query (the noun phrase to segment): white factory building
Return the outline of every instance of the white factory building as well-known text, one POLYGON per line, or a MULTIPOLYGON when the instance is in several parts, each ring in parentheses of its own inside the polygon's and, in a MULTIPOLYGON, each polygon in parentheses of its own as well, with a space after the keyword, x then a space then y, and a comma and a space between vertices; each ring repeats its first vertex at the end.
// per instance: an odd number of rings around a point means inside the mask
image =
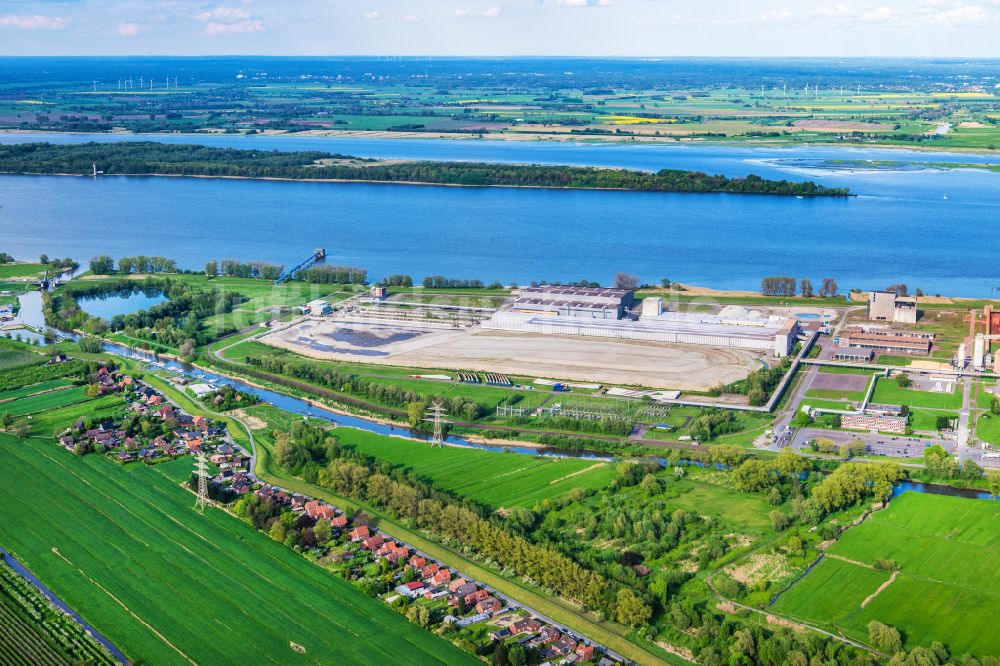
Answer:
POLYGON ((751 316, 741 308, 726 308, 717 315, 697 313, 662 312, 662 304, 653 303, 661 299, 645 299, 642 304, 640 320, 588 319, 555 315, 540 315, 523 312, 498 311, 483 325, 487 328, 531 333, 587 336, 744 349, 769 353, 779 357, 788 355, 796 342, 798 330, 795 318, 751 316))

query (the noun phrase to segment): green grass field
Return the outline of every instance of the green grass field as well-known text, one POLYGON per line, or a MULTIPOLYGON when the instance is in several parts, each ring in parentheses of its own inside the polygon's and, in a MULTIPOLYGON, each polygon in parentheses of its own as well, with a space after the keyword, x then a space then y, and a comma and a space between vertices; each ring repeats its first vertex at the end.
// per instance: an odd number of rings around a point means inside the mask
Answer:
POLYGON ((153 664, 225 664, 241 662, 260 664, 355 664, 396 661, 403 654, 408 664, 474 664, 473 659, 442 640, 408 622, 388 608, 222 511, 210 509, 202 515, 193 509, 193 496, 177 484, 189 474, 191 463, 186 459, 152 467, 137 465, 120 467, 100 456, 75 457, 42 440, 20 442, 0 434, 0 461, 7 481, 0 489, 0 542, 62 598, 135 660, 153 664), (304 647, 305 653, 294 652, 291 643, 304 647))
POLYGON ((865 599, 890 577, 888 572, 871 569, 832 558, 825 558, 809 573, 807 578, 780 597, 774 609, 798 618, 823 618, 826 622, 838 625, 849 623, 852 618, 864 612, 860 605, 865 599))
POLYGON ((575 488, 594 489, 606 486, 618 475, 614 465, 591 460, 542 458, 453 447, 433 447, 426 443, 380 435, 349 428, 340 428, 334 432, 341 443, 366 454, 402 466, 439 488, 492 507, 531 506, 542 500, 558 497, 575 488))
POLYGON ((953 654, 1000 655, 1000 635, 994 632, 995 617, 1000 610, 1000 571, 996 566, 1000 553, 1000 503, 907 492, 892 501, 887 510, 874 513, 863 525, 849 529, 827 552, 871 565, 876 559, 892 559, 900 570, 898 577, 862 609, 859 604, 889 578, 887 574, 842 561, 826 560, 778 600, 776 609, 820 625, 840 629, 856 639, 867 640, 867 623, 873 619, 896 627, 905 636, 907 648, 939 641, 946 644, 953 654))
POLYGON ((0 265, 0 279, 32 277, 40 276, 46 270, 46 265, 33 263, 9 263, 0 265))
POLYGON ((940 393, 916 390, 909 388, 900 388, 894 380, 881 378, 877 382, 872 398, 872 402, 885 404, 906 405, 913 407, 919 407, 954 410, 962 407, 962 394, 956 390, 949 393, 940 393))

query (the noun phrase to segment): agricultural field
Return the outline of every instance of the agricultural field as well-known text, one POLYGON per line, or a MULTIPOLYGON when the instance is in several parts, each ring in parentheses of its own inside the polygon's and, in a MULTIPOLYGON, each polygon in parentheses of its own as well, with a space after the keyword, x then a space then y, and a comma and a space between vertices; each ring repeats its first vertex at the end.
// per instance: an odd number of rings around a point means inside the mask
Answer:
POLYGON ((294 72, 272 65, 236 82, 210 61, 188 70, 172 88, 120 90, 115 80, 120 71, 89 68, 85 74, 59 63, 9 83, 18 92, 0 101, 0 127, 7 129, 92 132, 119 129, 136 132, 218 132, 386 137, 402 136, 603 141, 721 141, 777 144, 815 143, 912 145, 993 150, 1000 144, 1000 97, 984 91, 994 84, 992 77, 967 78, 968 70, 916 63, 904 76, 851 64, 823 65, 818 69, 789 65, 764 77, 784 85, 758 87, 759 73, 725 63, 701 67, 677 61, 582 63, 557 59, 498 63, 479 61, 415 63, 347 59, 342 62, 296 63, 294 72))
POLYGON ((17 399, 0 405, 0 413, 7 413, 17 416, 22 416, 64 407, 88 400, 85 391, 83 386, 51 391, 17 399))
POLYGON ((0 664, 10 665, 21 664, 44 664, 48 666, 68 666, 81 663, 97 666, 109 666, 118 663, 108 652, 60 610, 51 605, 49 601, 0 557, 0 664))
POLYGON ((68 604, 79 611, 133 660, 156 664, 219 663, 345 664, 390 661, 405 653, 410 664, 470 664, 474 660, 438 637, 412 625, 388 608, 220 510, 194 511, 192 495, 178 484, 190 474, 191 462, 184 459, 152 467, 140 465, 121 467, 98 455, 76 458, 48 442, 32 438, 22 443, 0 434, 0 461, 8 481, 0 491, 0 542, 68 604), (206 631, 206 622, 215 624, 218 630, 206 631), (44 503, 45 512, 33 510, 44 503))
POLYGON ((0 371, 23 367, 42 363, 46 359, 38 354, 32 352, 0 345, 0 371))
POLYGON ((36 384, 21 387, 21 388, 0 391, 0 403, 34 394, 70 386, 73 383, 64 378, 58 378, 36 384))
POLYGON ((1000 655, 1000 637, 993 628, 995 615, 1000 611, 1000 576, 994 564, 1000 554, 1000 506, 995 502, 907 492, 892 500, 887 510, 876 512, 863 524, 849 529, 829 550, 823 562, 778 599, 774 609, 822 626, 838 629, 859 640, 867 640, 867 623, 873 619, 896 627, 906 639, 906 648, 938 641, 945 643, 953 654, 1000 655), (891 579, 889 572, 870 568, 877 559, 892 560, 899 571, 895 579, 879 592, 879 587, 891 579))
POLYGON ((426 443, 379 435, 349 428, 338 428, 334 432, 341 444, 373 457, 401 466, 438 488, 495 508, 517 506, 531 507, 544 500, 559 497, 576 488, 587 490, 605 488, 617 475, 615 464, 576 458, 557 459, 525 456, 454 447, 434 447, 426 443))

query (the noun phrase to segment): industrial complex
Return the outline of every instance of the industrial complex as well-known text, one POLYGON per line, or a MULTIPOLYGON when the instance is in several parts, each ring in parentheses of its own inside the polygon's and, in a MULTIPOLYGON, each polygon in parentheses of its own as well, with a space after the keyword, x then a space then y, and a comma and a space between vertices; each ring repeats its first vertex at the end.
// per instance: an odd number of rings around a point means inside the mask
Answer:
POLYGON ((788 356, 798 339, 799 329, 797 320, 792 317, 764 316, 737 306, 726 307, 716 314, 664 311, 662 299, 653 297, 644 299, 638 313, 632 312, 633 292, 628 290, 549 286, 525 288, 509 310, 498 310, 482 327, 491 329, 554 335, 587 336, 752 350, 779 357, 788 356))

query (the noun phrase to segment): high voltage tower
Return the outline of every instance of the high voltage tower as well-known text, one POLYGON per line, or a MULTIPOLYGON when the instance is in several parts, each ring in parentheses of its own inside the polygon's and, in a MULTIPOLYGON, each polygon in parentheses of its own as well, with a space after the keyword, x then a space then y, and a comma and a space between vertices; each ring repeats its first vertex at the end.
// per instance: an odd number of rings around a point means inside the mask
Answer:
POLYGON ((432 445, 443 446, 444 442, 443 429, 443 422, 442 415, 447 413, 441 402, 435 402, 432 406, 427 409, 427 417, 423 420, 434 424, 433 436, 431 441, 432 445))
POLYGON ((207 459, 204 453, 199 453, 196 459, 195 473, 198 477, 198 490, 195 508, 200 511, 204 510, 208 503, 208 485, 210 476, 207 464, 207 459))

